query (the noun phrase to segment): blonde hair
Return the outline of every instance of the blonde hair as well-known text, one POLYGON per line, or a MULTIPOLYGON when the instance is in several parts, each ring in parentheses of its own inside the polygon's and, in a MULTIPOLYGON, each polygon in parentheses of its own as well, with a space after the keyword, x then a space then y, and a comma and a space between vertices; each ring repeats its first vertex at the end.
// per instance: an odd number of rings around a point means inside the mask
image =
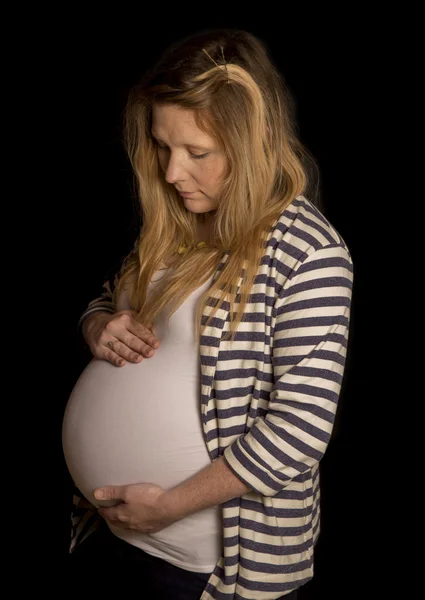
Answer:
POLYGON ((188 39, 168 51, 161 60, 129 94, 125 115, 125 144, 135 176, 142 217, 141 233, 134 249, 124 262, 114 294, 116 300, 124 287, 130 284, 130 300, 142 323, 153 323, 156 316, 167 306, 168 319, 192 292, 213 276, 224 254, 228 253, 227 259, 215 282, 200 296, 196 318, 196 335, 198 339, 224 301, 230 302, 230 336, 232 340, 241 321, 265 248, 265 239, 284 209, 299 195, 305 192, 308 181, 306 164, 315 164, 296 136, 294 122, 291 116, 291 103, 282 78, 273 64, 263 43, 251 34, 243 31, 206 32, 188 39), (202 248, 190 248, 184 255, 175 254, 172 267, 148 295, 147 291, 154 274, 169 255, 171 247, 176 252, 181 244, 190 245, 196 237, 197 222, 204 217, 188 211, 174 186, 166 182, 159 164, 156 145, 151 133, 153 103, 174 105, 194 111, 197 126, 212 137, 225 155, 227 163, 214 220, 213 244, 202 248), (213 310, 200 330, 202 315, 210 297, 216 297, 213 310), (235 292, 241 281, 241 287, 237 298, 235 292))

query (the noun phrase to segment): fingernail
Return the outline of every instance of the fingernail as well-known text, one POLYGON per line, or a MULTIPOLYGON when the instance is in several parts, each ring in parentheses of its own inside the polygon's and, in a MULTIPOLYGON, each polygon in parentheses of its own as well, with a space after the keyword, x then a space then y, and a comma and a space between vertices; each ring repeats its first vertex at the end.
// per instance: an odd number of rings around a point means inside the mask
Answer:
POLYGON ((102 499, 104 496, 104 494, 102 490, 96 490, 94 494, 95 498, 100 499, 102 499))

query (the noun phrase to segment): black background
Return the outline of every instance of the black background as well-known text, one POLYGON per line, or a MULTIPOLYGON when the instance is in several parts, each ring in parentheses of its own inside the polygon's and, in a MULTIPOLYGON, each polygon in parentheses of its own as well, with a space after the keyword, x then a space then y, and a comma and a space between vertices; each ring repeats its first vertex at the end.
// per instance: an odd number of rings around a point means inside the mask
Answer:
POLYGON ((372 362, 374 339, 369 336, 377 313, 371 287, 377 284, 370 257, 375 240, 371 231, 372 199, 378 184, 369 180, 376 149, 366 142, 370 137, 371 119, 378 109, 370 83, 375 75, 375 65, 384 60, 385 49, 375 47, 373 31, 366 14, 330 15, 336 22, 323 15, 310 15, 307 24, 300 13, 295 18, 284 11, 279 18, 271 11, 260 17, 257 8, 236 17, 211 15, 196 17, 198 10, 172 15, 164 9, 138 15, 124 9, 98 15, 71 12, 55 16, 53 29, 39 37, 43 53, 42 115, 42 131, 49 144, 44 165, 48 174, 40 240, 45 262, 37 272, 38 284, 43 286, 45 316, 50 336, 58 342, 51 347, 39 380, 45 401, 37 407, 50 435, 46 454, 53 472, 41 485, 49 499, 54 488, 54 498, 47 503, 50 519, 45 529, 46 557, 64 563, 69 541, 70 484, 61 449, 61 424, 66 401, 89 357, 77 332, 77 320, 89 301, 97 294, 105 273, 129 249, 135 234, 137 222, 131 186, 131 174, 121 143, 121 119, 129 87, 168 44, 188 34, 212 27, 235 27, 249 30, 265 42, 295 99, 300 137, 317 160, 321 172, 322 210, 346 241, 353 258, 355 276, 348 360, 333 438, 322 462, 322 534, 316 554, 315 577, 303 590, 303 599, 366 597, 364 576, 376 559, 376 515, 382 504, 370 491, 369 480, 374 464, 365 462, 375 398, 372 362), (58 260, 61 268, 51 267, 58 260))

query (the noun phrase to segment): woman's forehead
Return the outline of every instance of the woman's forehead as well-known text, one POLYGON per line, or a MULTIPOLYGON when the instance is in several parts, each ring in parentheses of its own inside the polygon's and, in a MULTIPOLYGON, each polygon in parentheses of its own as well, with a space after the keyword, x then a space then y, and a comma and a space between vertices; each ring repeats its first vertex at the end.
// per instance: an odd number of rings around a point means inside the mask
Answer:
POLYGON ((152 115, 152 126, 151 131, 152 135, 158 139, 162 139, 168 136, 181 138, 183 143, 185 138, 192 138, 195 136, 198 141, 210 142, 213 141, 210 135, 200 129, 196 121, 196 115, 194 111, 173 105, 154 105, 152 115))

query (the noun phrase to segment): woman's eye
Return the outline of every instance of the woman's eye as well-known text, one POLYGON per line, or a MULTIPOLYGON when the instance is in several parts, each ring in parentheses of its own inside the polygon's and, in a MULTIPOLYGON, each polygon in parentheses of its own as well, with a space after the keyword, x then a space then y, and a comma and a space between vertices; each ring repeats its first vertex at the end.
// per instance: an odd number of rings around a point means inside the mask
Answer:
POLYGON ((209 153, 208 152, 200 155, 193 154, 191 153, 192 158, 197 159, 201 159, 207 157, 209 153))
MULTIPOLYGON (((204 158, 209 155, 209 152, 202 154, 199 155, 189 152, 190 156, 194 159, 197 160, 204 158)), ((157 146, 159 150, 169 150, 167 146, 158 142, 156 142, 156 146, 157 146)))

